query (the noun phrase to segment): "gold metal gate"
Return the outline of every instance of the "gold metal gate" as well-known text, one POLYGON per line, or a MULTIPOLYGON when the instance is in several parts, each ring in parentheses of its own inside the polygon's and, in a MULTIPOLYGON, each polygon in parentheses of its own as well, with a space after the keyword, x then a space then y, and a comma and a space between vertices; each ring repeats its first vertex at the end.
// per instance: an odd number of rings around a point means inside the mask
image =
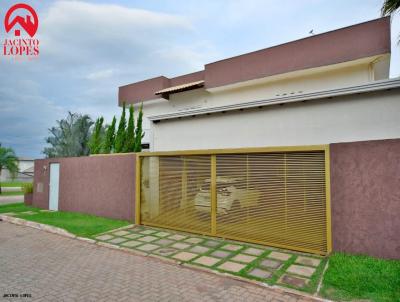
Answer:
POLYGON ((233 239, 325 255, 331 251, 330 187, 329 178, 329 146, 284 147, 186 151, 168 152, 144 152, 138 154, 136 172, 136 223, 146 225, 167 228, 201 234, 233 239))

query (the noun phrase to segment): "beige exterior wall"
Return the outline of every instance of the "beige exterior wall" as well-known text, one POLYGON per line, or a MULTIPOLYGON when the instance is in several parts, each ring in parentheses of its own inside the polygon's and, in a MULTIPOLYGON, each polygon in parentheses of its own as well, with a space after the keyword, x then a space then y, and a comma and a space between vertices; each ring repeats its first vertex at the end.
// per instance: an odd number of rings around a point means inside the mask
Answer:
POLYGON ((346 96, 337 98, 287 104, 280 106, 270 106, 259 109, 214 114, 207 116, 162 121, 153 125, 153 151, 159 151, 245 147, 282 146, 322 144, 368 140, 396 138, 400 138, 400 125, 399 121, 400 107, 400 89, 395 90, 346 96))
MULTIPOLYGON (((206 148, 211 148, 226 146, 224 142, 209 141, 200 143, 193 137, 198 137, 197 131, 218 132, 221 127, 231 127, 238 122, 243 123, 243 116, 249 126, 246 131, 251 134, 244 146, 259 146, 258 136, 268 131, 275 132, 279 128, 291 131, 293 125, 307 128, 310 123, 308 115, 312 110, 316 110, 322 120, 328 120, 326 125, 322 125, 317 121, 313 127, 324 127, 329 125, 330 113, 324 111, 325 105, 319 109, 301 104, 297 105, 285 105, 283 111, 276 108, 270 108, 262 111, 250 112, 243 112, 239 115, 229 113, 216 119, 212 117, 197 117, 190 122, 186 120, 166 121, 156 125, 149 121, 147 117, 155 115, 178 112, 184 112, 191 109, 208 108, 287 96, 299 96, 303 94, 345 87, 349 87, 368 83, 378 79, 386 78, 385 70, 388 70, 387 62, 388 56, 365 58, 360 60, 294 72, 212 89, 203 88, 171 95, 169 100, 159 98, 144 103, 144 125, 145 135, 143 142, 150 143, 151 151, 206 148), (187 134, 182 135, 186 138, 179 144, 175 145, 175 133, 181 133, 181 127, 186 128, 187 134), (199 126, 202 130, 196 130, 199 126), (300 108, 287 110, 289 108, 300 108), (268 122, 263 121, 268 118, 268 122), (255 141, 251 141, 253 136, 255 141)), ((287 141, 290 145, 297 144, 307 144, 311 141, 321 141, 321 139, 311 139, 315 134, 308 133, 306 137, 300 139, 295 134, 294 141, 288 137, 287 141)), ((327 136, 328 142, 331 138, 337 141, 344 141, 349 139, 327 136)), ((338 113, 347 115, 341 106, 337 106, 338 113)), ((274 139, 274 144, 282 145, 281 139, 274 139)), ((357 133, 355 140, 361 139, 357 133)), ((304 129, 308 132, 313 131, 313 129, 304 129)))

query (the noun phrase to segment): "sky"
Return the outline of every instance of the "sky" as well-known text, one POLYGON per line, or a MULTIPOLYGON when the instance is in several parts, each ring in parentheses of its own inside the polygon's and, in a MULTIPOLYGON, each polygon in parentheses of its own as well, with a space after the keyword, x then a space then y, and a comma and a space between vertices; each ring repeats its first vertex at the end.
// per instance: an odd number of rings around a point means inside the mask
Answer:
MULTIPOLYGON (((35 60, 17 60, 0 54, 0 143, 4 146, 13 148, 19 157, 41 158, 49 128, 55 125, 57 120, 66 117, 68 111, 88 114, 94 119, 102 115, 109 123, 114 115, 119 115, 120 109, 117 105, 118 86, 161 75, 170 77, 201 70, 205 64, 221 59, 268 47, 308 36, 311 29, 317 34, 380 17, 381 0, 231 0, 197 0, 131 1, 125 0, 71 1, 16 1, 2 0, 0 4, 0 40, 4 41, 6 35, 3 22, 7 10, 14 4, 23 2, 32 6, 38 14, 39 26, 36 36, 40 42, 40 54, 35 60)), ((400 76, 400 48, 396 43, 400 30, 400 17, 396 15, 392 18, 392 50, 391 77, 400 76)))

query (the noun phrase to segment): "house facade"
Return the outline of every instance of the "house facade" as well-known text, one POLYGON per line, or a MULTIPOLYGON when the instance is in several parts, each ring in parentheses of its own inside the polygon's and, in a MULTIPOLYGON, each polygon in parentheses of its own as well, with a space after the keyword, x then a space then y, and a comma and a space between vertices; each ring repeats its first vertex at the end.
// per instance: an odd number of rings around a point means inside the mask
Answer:
POLYGON ((202 71, 172 78, 162 76, 119 87, 119 104, 138 104, 143 102, 146 135, 144 143, 150 143, 150 151, 159 151, 273 146, 310 145, 397 138, 400 134, 400 124, 397 119, 400 108, 399 95, 400 79, 389 79, 390 51, 390 18, 382 18, 250 53, 207 64, 202 71))
POLYGON ((400 212, 400 78, 389 79, 390 45, 390 18, 382 18, 208 64, 200 71, 172 78, 162 76, 119 87, 119 103, 133 104, 137 107, 143 103, 145 137, 143 143, 150 145, 149 152, 70 158, 36 160, 33 205, 49 209, 53 203, 61 211, 77 211, 114 218, 134 220, 135 223, 326 255, 333 251, 361 254, 400 260, 400 216, 395 214, 400 212))
POLYGON ((398 208, 400 192, 395 180, 399 178, 400 125, 398 117, 400 112, 400 78, 389 78, 391 44, 390 37, 390 18, 386 17, 312 36, 306 38, 207 64, 203 70, 172 78, 161 76, 119 87, 118 98, 119 104, 143 104, 145 141, 153 152, 140 154, 136 167, 136 223, 158 226, 323 254, 334 250, 399 258, 400 242, 394 238, 400 224, 400 220, 390 216, 398 208), (244 197, 230 199, 225 196, 244 189, 244 197), (199 219, 200 208, 210 214, 209 218, 199 219), (227 214, 226 220, 222 219, 223 212, 227 214))

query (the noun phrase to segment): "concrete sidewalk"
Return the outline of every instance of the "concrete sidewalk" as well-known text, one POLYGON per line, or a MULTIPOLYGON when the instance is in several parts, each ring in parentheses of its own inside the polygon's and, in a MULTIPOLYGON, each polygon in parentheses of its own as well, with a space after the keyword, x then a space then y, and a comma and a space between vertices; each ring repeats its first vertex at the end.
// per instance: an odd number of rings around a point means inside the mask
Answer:
POLYGON ((22 192, 22 187, 1 187, 2 192, 22 192))
POLYGON ((0 280, 0 299, 8 301, 16 301, 11 295, 27 294, 32 298, 21 298, 27 301, 279 301, 284 302, 315 301, 311 298, 306 298, 278 289, 266 288, 220 276, 163 262, 158 259, 133 255, 122 251, 114 250, 34 229, 1 222, 0 227, 0 265, 1 269, 0 280))
POLYGON ((0 196, 0 205, 5 204, 21 202, 25 201, 24 200, 24 195, 16 195, 12 196, 0 196))

